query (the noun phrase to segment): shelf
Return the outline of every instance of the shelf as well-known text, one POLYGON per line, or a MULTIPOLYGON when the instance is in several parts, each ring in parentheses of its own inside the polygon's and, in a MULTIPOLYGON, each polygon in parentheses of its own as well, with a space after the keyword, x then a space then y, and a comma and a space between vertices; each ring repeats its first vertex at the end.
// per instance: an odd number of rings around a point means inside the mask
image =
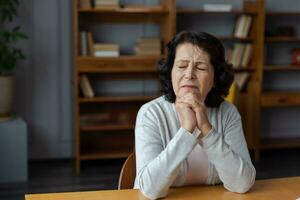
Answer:
POLYGON ((107 150, 102 150, 87 152, 82 153, 80 156, 80 160, 88 160, 105 159, 109 159, 124 158, 128 157, 133 150, 131 149, 123 149, 113 150, 109 150, 105 149, 107 150))
POLYGON ((265 149, 274 148, 291 148, 300 147, 300 138, 277 138, 275 139, 263 139, 262 141, 261 148, 265 149))
POLYGON ((78 57, 77 58, 77 68, 78 72, 83 73, 91 73, 95 72, 102 73, 116 73, 139 72, 156 72, 156 68, 158 60, 160 59, 159 57, 147 56, 129 56, 111 57, 107 57, 101 58, 97 57, 93 57, 85 56, 87 57, 80 56, 78 57))
POLYGON ((114 13, 135 14, 167 14, 168 12, 167 10, 160 6, 127 6, 123 8, 119 7, 113 8, 100 8, 82 9, 78 9, 78 12, 81 13, 93 13, 106 14, 104 13, 110 14, 114 13))
POLYGON ((253 37, 248 37, 242 38, 231 36, 221 36, 217 37, 217 38, 223 41, 239 41, 250 42, 254 40, 253 37))
POLYGON ((233 68, 235 73, 246 72, 253 72, 255 69, 252 67, 239 67, 237 68, 233 68))
POLYGON ((134 124, 110 124, 106 125, 85 125, 80 127, 80 131, 87 131, 85 132, 92 131, 107 131, 128 130, 133 130, 135 126, 134 124))
POLYGON ((226 14, 232 14, 234 15, 245 14, 254 15, 258 13, 254 12, 247 12, 240 10, 223 11, 209 11, 201 9, 192 9, 184 8, 180 8, 178 9, 177 10, 177 14, 223 14, 221 15, 226 14))
POLYGON ((294 37, 282 36, 278 37, 280 36, 277 37, 274 36, 270 37, 266 37, 265 40, 267 42, 300 42, 300 38, 298 37, 294 37))
POLYGON ((263 92, 261 96, 261 106, 264 107, 277 107, 296 106, 300 106, 300 92, 263 92))
POLYGON ((289 12, 283 11, 284 12, 280 11, 267 11, 266 14, 268 16, 285 16, 283 15, 289 16, 293 15, 298 16, 296 15, 300 16, 300 12, 295 12, 291 11, 293 12, 289 12))
POLYGON ((300 66, 296 65, 265 65, 264 67, 264 71, 300 71, 300 66))
POLYGON ((100 103, 121 102, 128 102, 145 101, 149 101, 159 96, 157 95, 140 96, 136 95, 138 96, 110 96, 102 97, 86 98, 82 98, 84 97, 79 98, 79 103, 100 103))

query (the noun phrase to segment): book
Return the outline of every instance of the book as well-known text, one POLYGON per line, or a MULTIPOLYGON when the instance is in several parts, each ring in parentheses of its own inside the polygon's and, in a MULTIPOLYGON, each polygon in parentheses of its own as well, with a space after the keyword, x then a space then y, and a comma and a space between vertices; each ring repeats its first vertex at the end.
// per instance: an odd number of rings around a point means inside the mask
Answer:
POLYGON ((250 79, 250 74, 247 72, 241 72, 243 73, 239 73, 235 74, 234 81, 235 84, 241 93, 246 88, 247 84, 250 79))
POLYGON ((91 98, 95 96, 92 87, 88 78, 87 75, 81 75, 79 79, 79 84, 81 88, 82 92, 85 98, 86 97, 91 98))
POLYGON ((79 0, 79 8, 86 9, 91 9, 92 7, 92 5, 91 0, 79 0))
POLYGON ((252 53, 252 49, 253 47, 251 43, 249 43, 245 45, 244 51, 241 59, 241 63, 240 66, 242 67, 246 67, 248 66, 251 59, 252 53))
POLYGON ((88 55, 93 56, 94 56, 94 40, 91 32, 88 32, 87 35, 87 43, 88 55))
POLYGON ((94 52, 94 56, 97 57, 116 57, 120 56, 119 52, 117 51, 103 51, 97 50, 95 51, 94 52))
POLYGON ((159 56, 161 53, 161 42, 160 38, 156 37, 151 37, 147 38, 145 37, 141 37, 136 40, 136 44, 134 48, 135 54, 138 55, 152 55, 159 56))
POLYGON ((116 8, 120 7, 119 2, 119 0, 94 0, 94 7, 97 8, 116 8))
POLYGON ((104 43, 95 43, 94 46, 94 51, 119 51, 120 48, 118 44, 104 43))
POLYGON ((119 48, 120 50, 120 48, 118 44, 104 43, 96 43, 98 44, 94 44, 94 56, 99 57, 116 57, 120 56, 119 48))
POLYGON ((230 4, 205 4, 203 5, 203 9, 204 11, 213 12, 217 11, 230 12, 232 9, 232 5, 230 4))
POLYGON ((234 47, 232 51, 232 55, 230 61, 232 64, 234 68, 239 68, 241 63, 241 61, 243 54, 245 46, 244 44, 240 43, 236 43, 235 42, 234 47))
POLYGON ((242 28, 241 36, 242 38, 246 38, 248 35, 250 30, 252 19, 252 17, 250 16, 245 16, 245 21, 242 28))
POLYGON ((236 37, 241 38, 246 38, 248 35, 249 34, 252 22, 252 17, 248 15, 242 14, 244 15, 240 15, 238 18, 235 26, 233 35, 236 37))
POLYGON ((80 33, 80 55, 83 56, 87 56, 88 54, 87 39, 87 32, 83 31, 81 32, 80 33))
POLYGON ((234 30, 234 34, 232 34, 236 37, 240 37, 239 38, 243 37, 243 29, 244 29, 247 18, 247 16, 243 14, 244 15, 240 15, 237 20, 234 30))

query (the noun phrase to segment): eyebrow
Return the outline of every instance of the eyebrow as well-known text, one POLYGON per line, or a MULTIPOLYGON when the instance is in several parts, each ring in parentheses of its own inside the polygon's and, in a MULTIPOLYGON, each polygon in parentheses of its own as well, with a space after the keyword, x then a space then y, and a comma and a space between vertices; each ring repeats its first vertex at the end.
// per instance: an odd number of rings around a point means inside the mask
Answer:
MULTIPOLYGON (((179 63, 188 63, 191 61, 182 59, 180 60, 179 60, 175 62, 176 64, 179 63)), ((198 61, 194 64, 198 65, 200 64, 204 64, 208 66, 209 64, 206 62, 202 61, 198 61)))

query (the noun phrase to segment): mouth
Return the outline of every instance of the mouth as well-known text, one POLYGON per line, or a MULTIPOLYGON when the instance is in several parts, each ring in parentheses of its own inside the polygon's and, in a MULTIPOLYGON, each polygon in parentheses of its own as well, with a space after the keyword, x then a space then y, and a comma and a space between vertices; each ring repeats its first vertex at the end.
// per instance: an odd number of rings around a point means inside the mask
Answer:
POLYGON ((184 85, 180 87, 183 88, 194 89, 198 89, 198 87, 194 85, 184 85))

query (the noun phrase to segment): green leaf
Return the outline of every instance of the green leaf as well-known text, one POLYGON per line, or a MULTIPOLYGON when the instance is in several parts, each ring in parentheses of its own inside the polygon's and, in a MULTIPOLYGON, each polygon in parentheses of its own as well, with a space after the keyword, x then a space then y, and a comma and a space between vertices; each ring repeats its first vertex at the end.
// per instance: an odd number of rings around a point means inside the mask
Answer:
MULTIPOLYGON (((25 59, 25 57, 21 49, 15 47, 20 40, 28 38, 21 30, 20 26, 16 26, 11 30, 5 29, 1 29, 0 32, 0 74, 7 73, 11 72, 16 66, 19 61, 23 59, 25 59)), ((19 4, 19 0, 0 0, 0 23, 8 23, 12 21, 17 16, 17 12, 19 4)))

